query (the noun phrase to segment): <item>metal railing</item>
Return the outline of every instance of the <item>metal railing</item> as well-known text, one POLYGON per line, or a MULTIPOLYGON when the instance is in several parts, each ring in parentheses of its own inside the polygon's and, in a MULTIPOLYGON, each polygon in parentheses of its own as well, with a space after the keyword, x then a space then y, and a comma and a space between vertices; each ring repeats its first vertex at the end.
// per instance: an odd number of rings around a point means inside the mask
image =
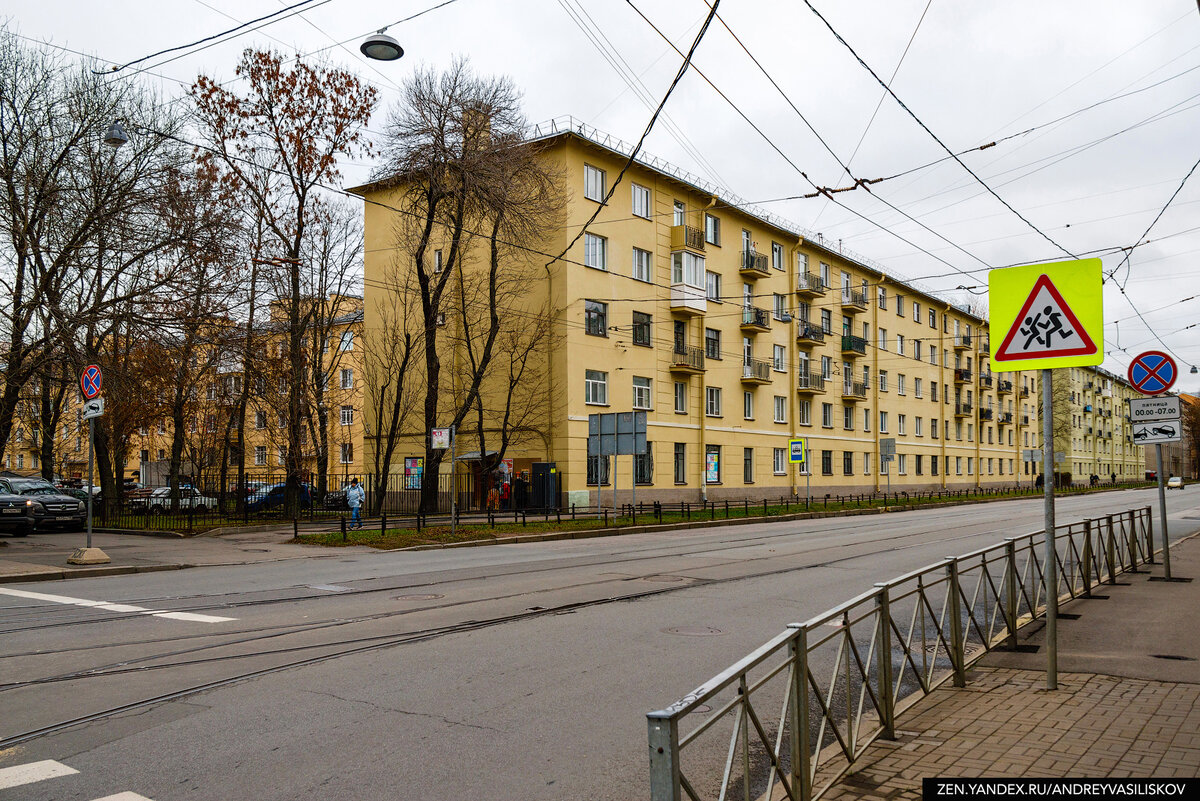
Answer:
MULTIPOLYGON (((965 687, 968 669, 989 650, 1016 646, 1019 629, 1045 615, 1044 532, 1036 531, 894 578, 803 623, 797 623, 671 705, 648 715, 652 800, 748 798, 810 800, 830 789, 876 739, 895 739, 897 715, 947 681, 965 687)), ((1096 586, 1153 559, 1153 529, 1149 506, 1056 527, 1054 540, 1058 579, 1055 591, 1060 600, 1088 597, 1096 586)))
POLYGON ((766 309, 750 306, 743 307, 742 326, 752 326, 766 329, 770 329, 770 323, 771 315, 766 309))
POLYGON ((865 310, 868 306, 866 295, 862 292, 847 288, 842 288, 842 305, 850 305, 865 310))
POLYGON ((865 399, 867 395, 868 385, 864 382, 847 380, 843 382, 843 396, 865 399))
POLYGON ((798 275, 797 280, 797 291, 818 293, 823 294, 827 288, 819 275, 807 272, 798 275))
POLYGON ((765 276, 770 276, 770 271, 768 265, 768 260, 766 254, 760 254, 752 250, 743 250, 741 261, 741 270, 746 271, 750 271, 765 276))
POLYGON ((802 390, 821 391, 825 391, 825 378, 821 373, 809 371, 800 371, 798 379, 798 389, 802 390))
POLYGON ((955 368, 954 375, 956 382, 970 382, 972 378, 972 372, 965 368, 955 368))
POLYGON ((842 335, 842 340, 841 349, 843 353, 852 352, 857 353, 864 356, 866 352, 866 341, 864 338, 852 335, 842 335))
POLYGON ((797 336, 798 340, 802 340, 816 342, 824 342, 825 337, 825 333, 819 324, 802 320, 797 322, 797 336))
POLYGON ((693 346, 676 344, 673 349, 672 358, 672 366, 687 368, 698 370, 704 370, 704 349, 698 346, 693 346))
POLYGON ((743 380, 770 381, 772 365, 770 361, 753 358, 744 358, 743 363, 743 380))

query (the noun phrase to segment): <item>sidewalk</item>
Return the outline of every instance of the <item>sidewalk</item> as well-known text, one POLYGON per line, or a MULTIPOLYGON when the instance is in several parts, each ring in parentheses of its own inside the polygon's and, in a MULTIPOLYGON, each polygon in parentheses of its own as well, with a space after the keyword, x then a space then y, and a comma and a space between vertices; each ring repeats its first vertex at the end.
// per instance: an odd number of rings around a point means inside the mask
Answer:
POLYGON ((1172 576, 1196 578, 1191 583, 1150 581, 1150 575, 1162 576, 1161 562, 1149 573, 1119 575, 1117 586, 1103 585, 1095 592, 1108 598, 1065 603, 1061 611, 1080 618, 1059 620, 1058 690, 1045 690, 1044 631, 1023 635, 1022 642, 1041 646, 1037 653, 993 652, 970 671, 966 688, 943 686, 898 717, 898 740, 875 742, 844 779, 824 796, 828 799, 920 799, 922 778, 1095 778, 1118 777, 1159 778, 1200 776, 1200 607, 1200 537, 1172 543, 1172 576))

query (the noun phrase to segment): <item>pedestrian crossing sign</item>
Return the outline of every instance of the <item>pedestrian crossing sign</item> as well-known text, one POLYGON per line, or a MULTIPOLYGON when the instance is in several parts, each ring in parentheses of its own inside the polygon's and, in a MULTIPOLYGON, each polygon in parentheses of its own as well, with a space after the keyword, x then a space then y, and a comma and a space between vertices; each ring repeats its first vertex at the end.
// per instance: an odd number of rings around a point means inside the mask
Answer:
POLYGON ((991 368, 995 372, 1097 365, 1103 361, 1102 263, 1098 258, 1048 264, 1032 265, 992 270, 989 274, 989 304, 994 335, 1004 331, 1002 338, 991 337, 991 368))

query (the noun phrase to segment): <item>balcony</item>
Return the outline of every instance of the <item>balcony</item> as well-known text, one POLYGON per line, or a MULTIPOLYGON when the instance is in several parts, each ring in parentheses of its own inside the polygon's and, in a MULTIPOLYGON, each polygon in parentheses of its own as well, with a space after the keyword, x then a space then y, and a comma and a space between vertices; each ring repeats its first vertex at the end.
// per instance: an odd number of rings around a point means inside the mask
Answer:
POLYGON ((815 372, 808 371, 806 372, 800 372, 799 376, 797 389, 801 393, 821 393, 825 392, 825 379, 823 375, 815 372))
POLYGON ((1092 412, 1094 407, 1090 404, 1085 404, 1084 407, 1084 412, 1092 412))
POLYGON ((676 225, 671 228, 671 250, 687 249, 702 255, 705 250, 704 233, 702 229, 685 225, 676 225))
POLYGON ((752 384, 763 384, 770 383, 772 379, 771 376, 772 365, 770 361, 751 358, 745 358, 743 365, 743 372, 742 379, 743 383, 752 384))
POLYGON ((844 380, 843 383, 842 397, 844 401, 849 401, 866 400, 868 386, 865 382, 844 380))
POLYGON ((960 402, 955 402, 955 417, 964 417, 972 415, 973 408, 970 403, 960 402))
POLYGON ((676 344, 672 352, 671 371, 676 373, 693 374, 702 374, 705 370, 704 362, 705 358, 703 347, 676 344))
POLYGON ((868 310, 868 303, 865 293, 848 288, 841 289, 841 303, 843 311, 853 313, 868 310))
POLYGON ((1000 412, 997 421, 999 425, 1011 425, 1014 420, 1014 415, 1010 412, 1000 412))
POLYGON ((954 379, 956 383, 966 383, 971 381, 972 377, 972 372, 965 368, 955 368, 954 375, 954 379))
POLYGON ((971 336, 964 334, 953 336, 953 346, 955 350, 963 350, 971 348, 971 336))
POLYGON ((691 316, 705 315, 707 308, 707 301, 704 288, 681 283, 671 285, 670 293, 671 305, 671 311, 691 316))
POLYGON ((1030 394, 1028 387, 1021 387, 1019 394, 1021 398, 1028 398, 1030 394))
POLYGON ((740 274, 744 276, 753 278, 764 277, 768 277, 770 273, 767 254, 759 254, 752 250, 743 250, 741 260, 741 266, 739 270, 740 274))
POLYGON ((984 388, 993 388, 993 378, 991 374, 980 374, 980 386, 984 388))
POLYGON ((769 331, 771 316, 767 310, 751 306, 743 307, 741 327, 743 331, 757 332, 758 331, 769 331))
POLYGON ((806 272, 798 276, 797 287, 796 292, 802 296, 809 297, 818 297, 824 295, 827 288, 819 275, 806 272))
POLYGON ((1022 415, 1021 420, 1021 424, 1024 425, 1029 425, 1030 421, 1029 415, 1022 415))
POLYGON ((979 419, 981 422, 993 420, 993 410, 990 408, 980 407, 979 412, 979 419))
POLYGON ((1013 393, 1013 383, 1010 381, 1001 379, 997 381, 996 386, 997 391, 1000 395, 1013 393))
POLYGON ((866 355, 866 340, 861 337, 850 335, 843 335, 841 338, 841 351, 843 355, 866 355))
POLYGON ((825 341, 825 333, 819 325, 805 320, 800 320, 797 324, 797 343, 801 346, 821 344, 825 341))

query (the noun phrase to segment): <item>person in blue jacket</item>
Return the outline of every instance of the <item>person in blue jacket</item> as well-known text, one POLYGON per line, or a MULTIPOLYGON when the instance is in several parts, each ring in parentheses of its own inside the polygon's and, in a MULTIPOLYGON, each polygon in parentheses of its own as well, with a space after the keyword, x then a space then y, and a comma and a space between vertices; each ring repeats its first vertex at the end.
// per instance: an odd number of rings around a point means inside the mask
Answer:
POLYGON ((365 498, 365 492, 359 484, 358 479, 354 478, 351 482, 351 486, 347 489, 346 496, 347 503, 352 513, 352 517, 351 528, 362 529, 361 514, 361 506, 365 498))

